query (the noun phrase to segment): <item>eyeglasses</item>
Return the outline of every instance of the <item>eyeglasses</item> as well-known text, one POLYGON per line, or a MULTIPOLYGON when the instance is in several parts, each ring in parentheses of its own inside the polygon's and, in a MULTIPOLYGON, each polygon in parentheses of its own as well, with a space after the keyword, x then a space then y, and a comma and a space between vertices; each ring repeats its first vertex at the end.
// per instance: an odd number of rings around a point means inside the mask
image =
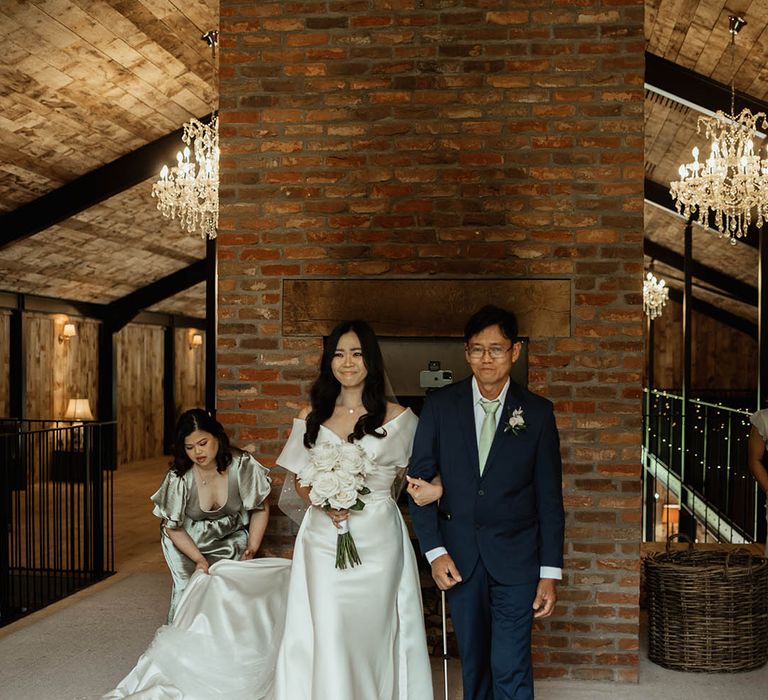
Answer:
POLYGON ((480 345, 474 345, 467 348, 467 352, 472 359, 482 359, 488 352, 489 357, 494 360, 502 358, 506 353, 510 351, 512 347, 506 349, 499 346, 491 346, 487 348, 480 345))

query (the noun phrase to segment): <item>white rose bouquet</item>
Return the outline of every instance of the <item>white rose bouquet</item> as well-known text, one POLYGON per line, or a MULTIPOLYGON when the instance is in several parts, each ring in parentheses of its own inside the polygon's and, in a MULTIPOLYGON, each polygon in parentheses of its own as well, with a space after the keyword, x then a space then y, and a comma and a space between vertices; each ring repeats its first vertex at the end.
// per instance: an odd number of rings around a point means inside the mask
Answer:
MULTIPOLYGON (((305 487, 311 487, 310 500, 313 505, 326 509, 346 509, 358 511, 362 510, 366 504, 358 497, 370 493, 364 481, 374 466, 364 450, 357 444, 348 442, 315 444, 309 451, 309 465, 299 476, 299 483, 305 487)), ((362 563, 349 529, 348 519, 341 522, 337 541, 336 568, 343 569, 362 563)))

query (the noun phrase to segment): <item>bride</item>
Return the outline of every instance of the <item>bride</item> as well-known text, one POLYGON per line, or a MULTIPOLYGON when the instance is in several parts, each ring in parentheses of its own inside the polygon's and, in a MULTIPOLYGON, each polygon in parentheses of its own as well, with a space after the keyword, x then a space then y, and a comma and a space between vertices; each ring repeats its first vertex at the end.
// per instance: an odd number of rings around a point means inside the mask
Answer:
POLYGON ((301 485, 302 472, 308 467, 313 447, 328 443, 358 443, 375 465, 365 484, 371 493, 361 497, 365 504, 360 512, 309 507, 297 536, 289 588, 285 629, 275 675, 275 700, 402 700, 433 697, 416 560, 403 519, 392 497, 392 485, 399 468, 407 465, 417 421, 412 411, 386 401, 383 362, 378 342, 371 328, 361 320, 338 324, 329 336, 321 360, 320 373, 311 390, 311 408, 301 412, 277 463, 297 475, 297 491, 308 499, 310 489, 301 485), (361 562, 356 568, 335 569, 338 529, 346 520, 361 562))
POLYGON ((311 390, 311 407, 300 412, 277 463, 296 475, 295 491, 308 500, 311 487, 302 484, 301 476, 311 462, 314 447, 328 444, 357 443, 374 465, 367 479, 363 510, 346 511, 308 506, 296 539, 292 567, 287 560, 263 559, 241 562, 220 562, 210 568, 210 575, 195 573, 185 593, 172 626, 161 628, 152 645, 128 677, 107 698, 134 697, 143 700, 209 700, 213 698, 266 700, 401 700, 433 698, 433 693, 416 560, 403 519, 391 495, 396 473, 408 463, 417 420, 412 412, 386 400, 383 362, 378 342, 371 328, 363 321, 346 321, 335 327, 326 343, 317 378, 311 390), (345 570, 336 568, 337 537, 343 522, 353 537, 361 563, 345 570))

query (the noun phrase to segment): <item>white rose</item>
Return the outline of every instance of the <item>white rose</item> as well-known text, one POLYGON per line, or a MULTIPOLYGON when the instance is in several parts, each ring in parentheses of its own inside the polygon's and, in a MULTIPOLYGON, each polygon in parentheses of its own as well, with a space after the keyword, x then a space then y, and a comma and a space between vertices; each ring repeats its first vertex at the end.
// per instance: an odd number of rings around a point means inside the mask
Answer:
POLYGON ((321 472, 314 481, 310 493, 310 500, 313 505, 321 506, 339 491, 339 480, 337 474, 333 472, 321 472))
POLYGON ((330 443, 321 443, 314 446, 310 452, 310 461, 318 472, 327 472, 333 470, 336 466, 339 460, 339 451, 337 447, 330 443))
POLYGON ((336 472, 340 491, 352 491, 350 490, 358 491, 356 475, 344 472, 336 472))
POLYGON ((318 472, 314 466, 310 464, 298 475, 298 479, 301 486, 306 487, 311 486, 318 476, 318 472))
POLYGON ((354 505, 358 499, 358 495, 357 490, 353 488, 344 488, 337 492, 335 496, 331 497, 329 501, 331 508, 342 509, 347 509, 354 505))
POLYGON ((352 449, 345 452, 343 459, 345 470, 355 474, 368 475, 372 469, 372 462, 363 448, 358 445, 350 445, 352 449))

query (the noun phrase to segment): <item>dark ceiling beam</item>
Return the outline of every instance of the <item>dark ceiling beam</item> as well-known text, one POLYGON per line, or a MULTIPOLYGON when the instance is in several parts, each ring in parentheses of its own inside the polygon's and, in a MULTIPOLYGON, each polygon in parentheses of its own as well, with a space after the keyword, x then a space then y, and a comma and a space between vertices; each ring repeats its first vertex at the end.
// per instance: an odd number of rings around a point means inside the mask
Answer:
MULTIPOLYGON (((694 261, 692 267, 692 273, 694 277, 727 293, 731 298, 757 308, 758 300, 758 289, 746 283, 716 269, 694 261)), ((645 237, 643 244, 645 255, 676 269, 682 272, 684 268, 684 256, 645 237)))
MULTIPOLYGON (((644 183, 644 200, 665 210, 684 221, 688 219, 677 212, 676 208, 668 186, 660 184, 646 177, 644 183)), ((753 248, 757 249, 759 245, 759 240, 760 230, 754 224, 750 224, 746 236, 741 238, 736 238, 737 241, 748 245, 753 248)), ((707 229, 719 236, 720 232, 715 228, 715 216, 711 210, 708 213, 707 229)))
POLYGON ((114 332, 119 330, 145 309, 206 280, 206 259, 196 262, 131 293, 107 305, 104 318, 114 332))
MULTIPOLYGON (((76 179, 34 200, 0 216, 0 249, 53 226, 152 177, 158 177, 162 165, 175 163, 183 132, 183 128, 170 133, 76 179)), ((210 113, 199 120, 207 123, 211 117, 210 113)))
MULTIPOLYGON (((645 52, 645 86, 678 102, 713 113, 719 110, 730 112, 731 86, 720 83, 649 52, 645 52)), ((737 115, 744 107, 750 109, 753 114, 760 112, 768 113, 768 103, 736 90, 734 107, 737 115)))
MULTIPOLYGON (((103 321, 108 313, 108 305, 72 300, 56 299, 28 294, 5 291, 0 291, 0 309, 19 310, 49 314, 63 314, 103 321)), ((143 311, 131 320, 136 323, 161 326, 171 326, 179 328, 192 328, 202 330, 206 330, 206 322, 204 318, 193 317, 182 314, 172 314, 161 312, 149 312, 143 311)))
MULTIPOLYGON (((707 302, 694 297, 692 300, 692 310, 702 314, 710 318, 733 328, 748 335, 754 339, 757 339, 757 324, 751 322, 737 315, 719 308, 707 302)), ((682 291, 673 287, 669 287, 669 298, 678 303, 682 304, 683 296, 682 291)))

